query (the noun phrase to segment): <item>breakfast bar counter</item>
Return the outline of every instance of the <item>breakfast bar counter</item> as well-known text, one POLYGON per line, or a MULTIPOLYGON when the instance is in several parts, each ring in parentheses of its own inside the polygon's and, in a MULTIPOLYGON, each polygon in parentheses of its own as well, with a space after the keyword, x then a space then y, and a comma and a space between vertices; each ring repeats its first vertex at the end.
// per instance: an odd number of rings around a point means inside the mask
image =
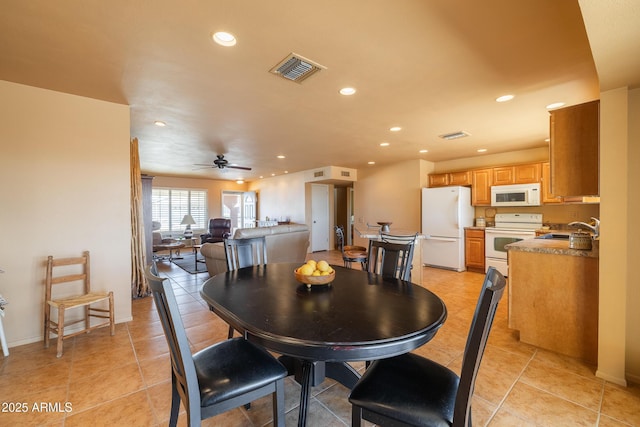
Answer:
POLYGON ((536 238, 537 239, 528 239, 520 241, 507 245, 506 248, 510 251, 517 251, 535 253, 562 255, 581 257, 598 258, 599 256, 599 240, 594 240, 592 243, 592 250, 582 250, 569 248, 569 240, 536 238))
POLYGON ((593 363, 597 363, 598 319, 598 295, 599 291, 598 274, 598 240, 594 241, 592 250, 570 249, 568 240, 545 239, 529 239, 508 245, 509 327, 520 331, 520 341, 593 363))

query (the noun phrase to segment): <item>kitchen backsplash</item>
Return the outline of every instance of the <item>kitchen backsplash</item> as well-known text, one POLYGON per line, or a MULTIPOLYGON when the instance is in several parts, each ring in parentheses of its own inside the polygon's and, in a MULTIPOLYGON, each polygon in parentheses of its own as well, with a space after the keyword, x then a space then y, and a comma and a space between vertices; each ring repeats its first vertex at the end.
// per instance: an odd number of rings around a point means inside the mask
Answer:
POLYGON ((475 207, 475 218, 484 217, 487 222, 492 222, 496 213, 539 213, 543 214, 543 224, 567 224, 574 221, 590 222, 591 217, 599 218, 599 204, 567 204, 565 205, 546 205, 531 207, 502 207, 498 208, 486 207, 475 207))

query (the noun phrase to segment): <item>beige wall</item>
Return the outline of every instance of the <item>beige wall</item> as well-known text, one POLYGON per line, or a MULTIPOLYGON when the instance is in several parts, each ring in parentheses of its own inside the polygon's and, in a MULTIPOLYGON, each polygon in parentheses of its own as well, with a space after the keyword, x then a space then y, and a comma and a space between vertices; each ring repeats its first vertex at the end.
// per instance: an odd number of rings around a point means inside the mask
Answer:
POLYGON ((306 223, 305 206, 305 176, 304 172, 299 172, 267 178, 249 183, 249 189, 257 192, 259 205, 259 219, 264 220, 267 216, 272 219, 286 218, 290 218, 291 222, 300 223, 306 223))
POLYGON ((506 165, 541 162, 549 161, 549 148, 548 146, 533 149, 494 154, 484 154, 472 157, 434 163, 434 172, 444 172, 460 170, 466 170, 506 165))
POLYGON ((131 320, 130 193, 129 170, 129 107, 121 105, 0 81, 0 201, 0 232, 3 242, 0 252, 0 268, 7 272, 0 275, 0 292, 9 302, 3 322, 9 345, 13 346, 42 340, 45 265, 48 254, 59 257, 78 256, 85 250, 91 251, 92 286, 99 290, 114 290, 116 306, 116 322, 131 320))
POLYGON ((637 119, 640 115, 640 89, 630 90, 625 87, 601 93, 601 134, 600 138, 601 204, 602 235, 601 240, 600 279, 599 353, 598 376, 621 384, 626 379, 640 384, 640 283, 636 270, 640 254, 640 244, 633 234, 637 225, 636 215, 640 208, 640 173, 637 168, 640 163, 640 126, 637 119))
POLYGON ((636 270, 640 256, 640 241, 634 234, 638 228, 637 218, 634 214, 640 213, 640 163, 640 119, 640 88, 628 92, 629 112, 627 117, 629 133, 627 165, 629 175, 627 180, 629 184, 627 190, 628 209, 627 228, 626 232, 629 237, 627 247, 627 254, 628 264, 626 274, 627 291, 626 296, 627 309, 626 330, 626 371, 630 379, 636 383, 640 383, 640 279, 636 270))
MULTIPOLYGON (((431 170, 431 164, 422 160, 412 160, 386 166, 374 166, 358 170, 358 180, 354 185, 354 204, 355 228, 366 227, 367 223, 374 224, 379 221, 393 221, 392 228, 420 231, 421 225, 421 187, 424 183, 425 171, 431 170)), ((367 240, 359 238, 356 234, 353 244, 367 246, 367 240)))

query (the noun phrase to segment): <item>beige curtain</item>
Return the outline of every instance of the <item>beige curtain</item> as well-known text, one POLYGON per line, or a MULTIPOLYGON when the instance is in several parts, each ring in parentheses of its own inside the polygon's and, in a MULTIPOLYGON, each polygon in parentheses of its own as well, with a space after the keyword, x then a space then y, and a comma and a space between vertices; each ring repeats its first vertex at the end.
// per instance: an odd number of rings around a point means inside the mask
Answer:
POLYGON ((146 251, 142 199, 142 188, 140 166, 138 150, 138 140, 135 138, 131 140, 130 150, 131 212, 131 250, 132 274, 131 278, 132 298, 138 298, 148 296, 150 292, 148 284, 144 275, 145 263, 145 255, 146 251))

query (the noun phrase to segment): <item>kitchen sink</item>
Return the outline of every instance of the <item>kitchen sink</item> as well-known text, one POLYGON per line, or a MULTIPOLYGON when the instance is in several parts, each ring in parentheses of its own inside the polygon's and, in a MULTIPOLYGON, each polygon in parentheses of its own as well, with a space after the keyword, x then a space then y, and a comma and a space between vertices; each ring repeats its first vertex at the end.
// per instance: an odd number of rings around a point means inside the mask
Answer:
POLYGON ((557 233, 549 233, 536 237, 536 239, 544 239, 563 240, 569 240, 569 234, 557 233))

